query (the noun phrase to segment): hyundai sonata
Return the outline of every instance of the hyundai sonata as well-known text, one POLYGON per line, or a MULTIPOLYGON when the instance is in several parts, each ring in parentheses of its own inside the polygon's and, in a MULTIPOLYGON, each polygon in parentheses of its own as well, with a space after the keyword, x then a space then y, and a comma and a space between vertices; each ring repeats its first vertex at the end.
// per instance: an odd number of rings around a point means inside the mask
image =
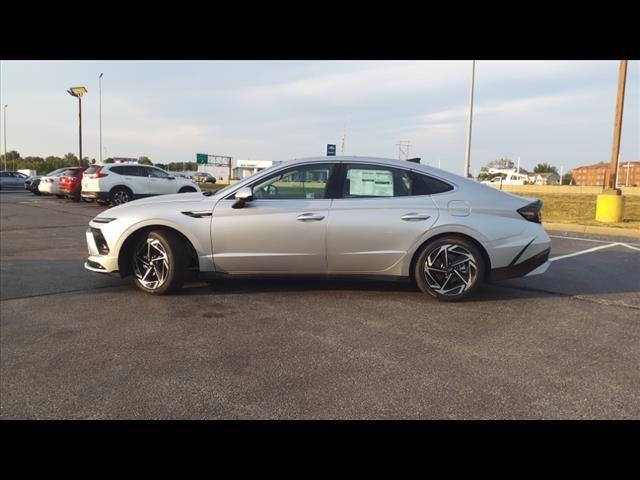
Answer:
POLYGON ((445 301, 459 300, 471 294, 481 282, 542 273, 549 267, 550 240, 541 225, 541 201, 508 194, 451 173, 424 165, 388 159, 355 157, 318 157, 282 162, 216 192, 179 194, 138 200, 104 211, 92 220, 86 233, 89 251, 86 269, 102 273, 118 272, 122 277, 133 275, 136 286, 149 294, 165 294, 180 288, 191 270, 209 277, 247 275, 336 275, 408 278, 424 292, 445 301))

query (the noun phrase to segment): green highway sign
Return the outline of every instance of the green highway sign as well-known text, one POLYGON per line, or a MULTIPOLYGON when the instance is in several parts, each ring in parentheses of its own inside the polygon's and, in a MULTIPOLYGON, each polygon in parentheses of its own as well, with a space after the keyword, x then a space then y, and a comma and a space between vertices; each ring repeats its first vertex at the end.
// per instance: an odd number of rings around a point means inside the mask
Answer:
POLYGON ((203 153, 197 153, 196 156, 197 164, 207 164, 208 162, 208 155, 203 153))

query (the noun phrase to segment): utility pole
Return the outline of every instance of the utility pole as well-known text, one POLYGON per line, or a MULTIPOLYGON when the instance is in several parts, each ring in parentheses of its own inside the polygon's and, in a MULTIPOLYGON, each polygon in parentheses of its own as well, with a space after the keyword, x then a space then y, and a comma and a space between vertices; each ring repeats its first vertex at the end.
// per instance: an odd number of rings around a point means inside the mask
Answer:
POLYGON ((620 143, 623 113, 624 100, 628 60, 621 60, 619 68, 618 91, 617 96, 613 138, 612 153, 610 166, 609 189, 616 189, 617 181, 617 169, 620 150, 620 143))
POLYGON ((345 153, 346 132, 346 122, 343 128, 343 133, 341 147, 341 155, 344 155, 345 153))
POLYGON ((101 105, 101 79, 103 75, 103 73, 102 72, 99 76, 99 119, 100 141, 100 162, 101 164, 103 159, 102 156, 102 151, 103 153, 102 144, 102 126, 101 105))
POLYGON ((469 175, 470 163, 471 137, 472 129, 473 105, 474 90, 475 72, 475 60, 473 60, 472 63, 471 83, 470 90, 469 107, 468 126, 467 131, 466 150, 464 168, 464 176, 466 179, 469 175))
POLYGON ((402 161, 402 156, 404 156, 404 160, 406 160, 411 157, 410 156, 410 141, 408 140, 404 140, 397 144, 398 148, 398 159, 402 161))

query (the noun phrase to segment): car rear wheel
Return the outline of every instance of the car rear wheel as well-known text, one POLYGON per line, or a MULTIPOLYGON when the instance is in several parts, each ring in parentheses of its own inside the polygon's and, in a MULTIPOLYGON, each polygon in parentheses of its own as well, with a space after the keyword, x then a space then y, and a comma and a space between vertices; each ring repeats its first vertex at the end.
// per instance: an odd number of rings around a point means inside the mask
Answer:
POLYGON ((417 285, 422 291, 443 301, 458 301, 472 294, 485 276, 485 267, 483 258, 481 253, 473 243, 461 237, 453 236, 447 236, 433 241, 424 246, 415 265, 414 277, 417 285))
POLYGON ((55 196, 60 199, 66 198, 65 197, 65 196, 61 194, 56 194, 55 196))
POLYGON ((110 196, 110 201, 112 205, 117 206, 128 202, 132 200, 132 195, 131 191, 125 188, 121 187, 116 187, 118 188, 113 189, 110 196))
POLYGON ((170 293, 182 287, 187 277, 189 265, 186 244, 175 232, 159 230, 161 231, 152 231, 140 238, 133 249, 132 263, 134 280, 138 288, 144 292, 156 295, 162 295, 170 293))

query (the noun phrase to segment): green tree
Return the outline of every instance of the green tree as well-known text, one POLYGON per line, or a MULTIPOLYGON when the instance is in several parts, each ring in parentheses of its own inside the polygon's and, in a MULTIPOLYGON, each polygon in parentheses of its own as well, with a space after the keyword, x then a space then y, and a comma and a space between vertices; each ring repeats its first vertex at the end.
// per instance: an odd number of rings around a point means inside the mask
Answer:
POLYGON ((571 171, 564 174, 561 180, 561 184, 564 185, 571 185, 572 183, 572 173, 571 171))
POLYGON ((63 166, 73 166, 78 165, 78 157, 74 154, 70 152, 66 154, 65 154, 63 158, 64 162, 65 160, 65 165, 63 166))
POLYGON ((492 168, 507 169, 511 169, 515 167, 515 165, 513 161, 508 158, 504 157, 502 157, 491 161, 487 164, 485 168, 487 169, 492 168))
POLYGON ((533 172, 536 173, 553 173, 558 174, 557 168, 547 163, 538 163, 534 168, 533 172))
POLYGON ((153 165, 152 161, 146 156, 140 156, 138 160, 138 163, 148 165, 153 165))

